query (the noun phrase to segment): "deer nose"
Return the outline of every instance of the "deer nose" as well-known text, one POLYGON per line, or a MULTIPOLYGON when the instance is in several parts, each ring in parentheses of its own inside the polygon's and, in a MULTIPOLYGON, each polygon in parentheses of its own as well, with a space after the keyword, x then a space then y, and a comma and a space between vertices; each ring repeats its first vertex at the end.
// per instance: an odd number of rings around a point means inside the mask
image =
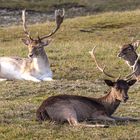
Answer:
POLYGON ((27 55, 29 56, 27 57, 32 58, 33 54, 31 53, 27 55))
POLYGON ((117 57, 121 57, 121 53, 118 53, 117 57))
POLYGON ((124 99, 125 103, 129 98, 128 96, 125 96, 124 99))
POLYGON ((128 100, 130 98, 128 96, 124 98, 128 100))

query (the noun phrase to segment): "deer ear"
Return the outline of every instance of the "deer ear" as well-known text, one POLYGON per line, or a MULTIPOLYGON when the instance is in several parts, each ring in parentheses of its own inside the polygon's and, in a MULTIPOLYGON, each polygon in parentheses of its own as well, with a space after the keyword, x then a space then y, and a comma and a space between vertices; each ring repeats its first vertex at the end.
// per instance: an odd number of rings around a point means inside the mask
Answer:
POLYGON ((127 82, 129 86, 131 86, 135 84, 137 80, 133 79, 134 80, 129 80, 131 81, 127 82))
POLYGON ((27 46, 30 44, 30 40, 28 39, 21 39, 23 43, 27 46))
POLYGON ((106 80, 104 80, 107 85, 113 87, 114 86, 114 82, 113 82, 110 80, 104 79, 106 80))
POLYGON ((140 43, 140 40, 138 40, 132 43, 132 44, 135 50, 137 49, 140 43))

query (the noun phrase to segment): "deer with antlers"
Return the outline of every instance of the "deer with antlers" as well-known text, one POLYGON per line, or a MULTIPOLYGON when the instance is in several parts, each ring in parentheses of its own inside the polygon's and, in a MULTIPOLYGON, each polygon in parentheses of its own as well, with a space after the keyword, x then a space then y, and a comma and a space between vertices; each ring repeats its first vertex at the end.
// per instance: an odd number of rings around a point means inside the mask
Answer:
POLYGON ((56 27, 50 34, 40 37, 33 39, 27 29, 25 17, 25 10, 23 10, 22 13, 23 26, 24 32, 27 38, 26 39, 22 39, 23 43, 28 47, 29 54, 28 55, 29 58, 10 57, 1 57, 0 60, 0 79, 1 81, 6 80, 11 80, 15 79, 24 80, 30 80, 35 82, 46 81, 51 81, 52 79, 52 70, 51 72, 49 61, 46 53, 44 47, 48 45, 50 41, 48 40, 44 40, 50 37, 57 32, 61 25, 63 21, 64 17, 64 10, 56 10, 55 13, 56 27))
MULTIPOLYGON (((126 121, 124 120, 131 121, 135 121, 138 119, 128 118, 121 118, 112 116, 112 115, 116 110, 122 101, 126 102, 128 99, 128 93, 129 87, 133 85, 136 81, 137 80, 132 80, 128 79, 124 80, 122 79, 118 79, 114 82, 110 80, 105 80, 105 83, 112 89, 105 96, 98 98, 92 98, 83 96, 69 95, 64 95, 52 96, 45 100, 38 109, 36 114, 37 116, 37 120, 42 121, 49 119, 58 122, 63 122, 67 121, 70 125, 76 126, 93 127, 106 127, 106 125, 102 124, 86 124, 80 123, 78 122, 89 120, 93 120, 114 121, 126 121)), ((90 53, 96 64, 99 70, 103 72, 106 75, 113 78, 115 77, 109 74, 105 71, 105 68, 103 69, 99 66, 96 60, 95 53, 94 55, 95 47, 90 53)))
POLYGON ((140 41, 140 40, 136 40, 138 41, 132 42, 133 43, 123 45, 120 49, 119 54, 118 52, 118 57, 119 57, 125 60, 125 61, 132 70, 134 73, 135 78, 136 76, 137 81, 140 81, 140 60, 138 55, 136 51, 139 45, 140 41))

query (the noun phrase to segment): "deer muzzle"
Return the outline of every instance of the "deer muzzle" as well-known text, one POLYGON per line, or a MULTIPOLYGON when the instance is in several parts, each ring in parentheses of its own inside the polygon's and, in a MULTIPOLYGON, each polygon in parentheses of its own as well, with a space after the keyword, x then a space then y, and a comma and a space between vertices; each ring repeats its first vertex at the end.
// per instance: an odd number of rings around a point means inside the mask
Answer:
POLYGON ((118 53, 117 57, 122 57, 122 53, 120 53, 122 52, 118 53))
POLYGON ((129 98, 128 96, 127 96, 125 96, 123 100, 124 100, 125 103, 129 98))
POLYGON ((33 53, 29 53, 28 56, 30 58, 34 57, 33 56, 33 53))
POLYGON ((121 52, 119 53, 118 53, 117 57, 121 58, 125 58, 125 55, 121 52))

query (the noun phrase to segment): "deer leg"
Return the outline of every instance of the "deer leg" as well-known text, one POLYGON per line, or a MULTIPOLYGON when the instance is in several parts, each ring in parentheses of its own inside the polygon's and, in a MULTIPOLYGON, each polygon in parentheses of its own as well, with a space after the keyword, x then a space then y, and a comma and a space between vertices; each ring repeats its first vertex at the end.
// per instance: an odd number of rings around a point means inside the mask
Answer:
POLYGON ((0 82, 5 81, 7 81, 7 79, 0 78, 0 82))
POLYGON ((107 116, 101 115, 100 116, 99 115, 97 119, 105 121, 110 121, 115 122, 115 119, 112 118, 107 116))
POLYGON ((126 117, 116 117, 112 116, 110 117, 117 121, 140 121, 140 118, 136 118, 126 117))
MULTIPOLYGON (((8 80, 5 78, 1 78, 0 76, 0 82, 8 80)), ((1 67, 0 66, 0 68, 1 68, 1 67)))
POLYGON ((22 78, 25 80, 28 80, 36 82, 38 82, 42 81, 28 74, 24 74, 23 76, 22 74, 22 78))
POLYGON ((110 125, 97 124, 94 125, 90 124, 80 124, 79 122, 78 126, 86 127, 97 128, 108 128, 109 126, 110 125))
POLYGON ((48 74, 50 73, 46 74, 45 74, 39 78, 42 80, 45 81, 53 81, 52 77, 52 73, 48 74))
POLYGON ((109 116, 107 116, 107 114, 105 112, 101 111, 96 111, 98 112, 94 112, 92 115, 92 119, 96 121, 97 120, 106 121, 110 121, 115 122, 115 119, 109 116))
POLYGON ((67 120, 69 124, 69 125, 73 126, 77 126, 78 124, 77 118, 71 117, 67 119, 67 120))
POLYGON ((41 80, 45 81, 55 81, 50 77, 46 77, 41 80))
POLYGON ((72 126, 85 127, 96 128, 100 127, 98 128, 105 128, 110 127, 108 125, 96 124, 95 125, 91 124, 79 123, 77 119, 73 117, 71 117, 67 119, 69 124, 72 126))

